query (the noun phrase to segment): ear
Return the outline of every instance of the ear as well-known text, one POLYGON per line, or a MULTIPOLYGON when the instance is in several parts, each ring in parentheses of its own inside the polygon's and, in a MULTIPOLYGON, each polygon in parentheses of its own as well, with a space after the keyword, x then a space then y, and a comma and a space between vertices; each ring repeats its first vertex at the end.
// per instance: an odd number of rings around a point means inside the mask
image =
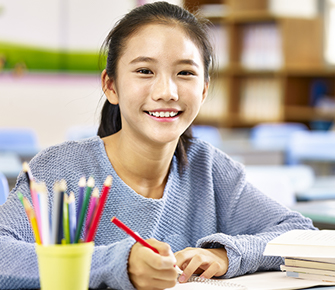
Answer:
POLYGON ((115 105, 118 104, 118 97, 115 84, 115 81, 108 76, 106 70, 105 68, 101 74, 101 81, 102 89, 107 98, 110 103, 115 105))
POLYGON ((204 87, 202 95, 202 99, 201 104, 202 104, 204 103, 206 99, 208 94, 209 84, 211 82, 207 81, 204 83, 204 87))

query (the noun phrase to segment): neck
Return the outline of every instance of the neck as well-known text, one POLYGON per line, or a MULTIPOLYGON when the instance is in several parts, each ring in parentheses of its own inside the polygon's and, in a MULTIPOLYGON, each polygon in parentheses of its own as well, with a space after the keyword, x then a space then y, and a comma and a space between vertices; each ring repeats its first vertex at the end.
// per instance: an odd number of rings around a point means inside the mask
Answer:
POLYGON ((161 198, 167 181, 170 166, 177 143, 171 143, 162 145, 162 146, 138 142, 138 140, 134 141, 130 138, 125 137, 122 130, 114 134, 103 139, 108 157, 119 177, 129 186, 140 195, 150 198, 161 198))

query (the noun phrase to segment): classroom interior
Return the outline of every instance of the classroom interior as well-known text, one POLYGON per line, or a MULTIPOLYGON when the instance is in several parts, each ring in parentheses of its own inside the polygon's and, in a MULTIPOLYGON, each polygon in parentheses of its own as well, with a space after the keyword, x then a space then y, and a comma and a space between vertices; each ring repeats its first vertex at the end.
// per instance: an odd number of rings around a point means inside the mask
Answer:
MULTIPOLYGON (((266 194, 289 207, 311 218, 318 228, 335 228, 335 0, 188 0, 180 1, 167 1, 182 6, 194 12, 198 11, 211 22, 210 31, 215 51, 215 69, 211 75, 210 93, 194 123, 193 136, 206 140, 228 154, 235 160, 245 165, 248 180, 266 194)), ((134 7, 150 1, 133 1, 102 0, 99 8, 95 1, 86 1, 78 10, 74 0, 52 0, 46 4, 41 1, 8 1, 0 5, 0 184, 0 203, 4 202, 8 192, 14 187, 17 176, 22 169, 22 161, 28 161, 42 149, 69 140, 78 140, 96 135, 101 109, 104 99, 100 84, 101 60, 99 50, 105 36, 118 18, 134 7), (42 5, 47 10, 35 9, 34 5, 42 5), (25 29, 20 29, 20 24, 25 25, 25 29)))

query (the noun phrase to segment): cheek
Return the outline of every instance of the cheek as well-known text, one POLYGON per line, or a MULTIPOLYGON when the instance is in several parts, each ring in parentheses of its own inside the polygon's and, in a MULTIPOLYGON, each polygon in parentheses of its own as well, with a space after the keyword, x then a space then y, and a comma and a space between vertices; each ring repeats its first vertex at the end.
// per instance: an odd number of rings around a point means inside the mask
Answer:
POLYGON ((203 85, 193 84, 189 86, 183 88, 182 92, 184 96, 188 101, 190 106, 196 108, 201 106, 203 97, 203 85))

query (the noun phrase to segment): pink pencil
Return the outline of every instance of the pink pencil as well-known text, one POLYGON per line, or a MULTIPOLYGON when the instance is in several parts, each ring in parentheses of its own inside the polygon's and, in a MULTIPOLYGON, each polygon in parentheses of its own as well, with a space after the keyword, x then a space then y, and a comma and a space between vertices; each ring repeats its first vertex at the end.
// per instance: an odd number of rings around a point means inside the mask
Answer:
POLYGON ((98 200, 99 196, 99 192, 98 188, 94 188, 92 193, 89 205, 86 221, 85 228, 85 236, 87 235, 89 230, 92 223, 93 214, 94 214, 98 200))

